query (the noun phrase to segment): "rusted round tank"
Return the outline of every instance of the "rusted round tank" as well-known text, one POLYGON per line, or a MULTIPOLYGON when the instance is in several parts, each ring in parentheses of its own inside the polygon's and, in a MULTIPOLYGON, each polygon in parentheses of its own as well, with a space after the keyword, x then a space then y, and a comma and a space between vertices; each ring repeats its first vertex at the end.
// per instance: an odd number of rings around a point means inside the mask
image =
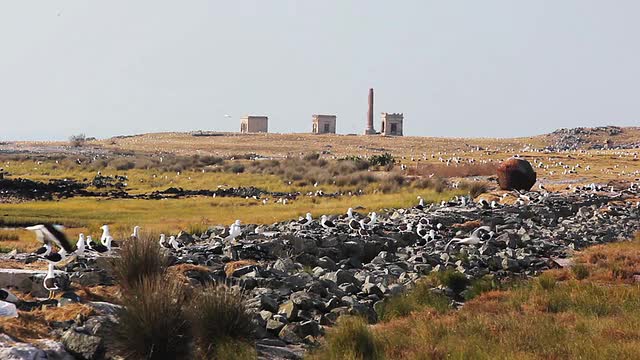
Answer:
POLYGON ((517 158, 510 158, 501 163, 497 169, 498 181, 499 185, 502 190, 523 190, 528 191, 532 188, 536 181, 537 175, 530 163, 525 160, 517 158))

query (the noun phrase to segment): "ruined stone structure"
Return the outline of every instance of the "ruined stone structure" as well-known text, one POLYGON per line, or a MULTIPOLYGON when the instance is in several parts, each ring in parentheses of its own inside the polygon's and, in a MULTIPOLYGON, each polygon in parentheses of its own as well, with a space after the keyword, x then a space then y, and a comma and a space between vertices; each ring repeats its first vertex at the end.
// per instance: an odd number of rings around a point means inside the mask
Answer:
POLYGON ((326 134, 331 133, 336 134, 336 115, 320 115, 316 114, 312 116, 312 133, 317 134, 326 134))
POLYGON ((268 132, 268 116, 246 116, 241 119, 240 133, 255 133, 264 132, 264 133, 268 132))
POLYGON ((381 130, 381 134, 386 135, 403 136, 403 113, 382 113, 381 130))
POLYGON ((374 98, 374 92, 373 88, 369 88, 368 103, 367 122, 366 127, 364 133, 366 135, 370 135, 375 134, 377 133, 374 128, 373 120, 374 98))

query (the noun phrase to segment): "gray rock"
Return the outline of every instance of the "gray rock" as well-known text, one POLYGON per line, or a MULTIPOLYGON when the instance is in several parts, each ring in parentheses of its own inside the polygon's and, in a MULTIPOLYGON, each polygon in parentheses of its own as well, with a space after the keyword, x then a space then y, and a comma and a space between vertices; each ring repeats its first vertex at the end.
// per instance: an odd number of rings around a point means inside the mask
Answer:
POLYGON ((75 356, 85 359, 96 359, 98 358, 101 342, 101 338, 99 337, 77 332, 73 329, 69 329, 62 335, 61 340, 68 352, 75 356))
POLYGON ((294 344, 302 342, 302 340, 299 334, 299 325, 291 323, 284 326, 280 331, 278 335, 280 339, 281 339, 287 343, 294 344))
POLYGON ((18 342, 4 334, 0 334, 0 359, 7 360, 21 360, 25 359, 34 360, 47 360, 47 356, 44 351, 30 344, 18 342))
POLYGON ((299 309, 299 307, 292 301, 287 301, 287 302, 279 306, 278 313, 284 316, 288 321, 292 321, 295 317, 296 316, 299 309))

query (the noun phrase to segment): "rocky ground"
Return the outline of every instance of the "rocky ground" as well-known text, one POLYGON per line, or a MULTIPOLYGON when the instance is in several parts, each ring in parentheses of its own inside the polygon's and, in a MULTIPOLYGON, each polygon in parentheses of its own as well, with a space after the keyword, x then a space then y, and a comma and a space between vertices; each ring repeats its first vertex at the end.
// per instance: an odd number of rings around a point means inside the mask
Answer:
POLYGON ((581 149, 585 150, 590 149, 595 149, 599 150, 606 149, 636 149, 640 146, 640 142, 633 138, 630 139, 620 135, 634 128, 623 128, 615 126, 602 126, 604 127, 586 128, 582 127, 557 130, 548 135, 550 144, 546 148, 546 150, 553 151, 564 151, 581 149))
MULTIPOLYGON (((154 199, 183 198, 196 196, 254 198, 258 198, 266 196, 279 198, 294 199, 302 193, 270 192, 256 187, 220 188, 213 190, 206 189, 186 190, 181 188, 171 187, 161 191, 139 194, 132 194, 127 191, 127 178, 123 176, 102 176, 98 175, 92 180, 78 181, 67 179, 56 179, 44 182, 20 178, 0 178, 0 202, 12 202, 36 200, 49 200, 78 197, 99 197, 115 199, 154 199), (93 191, 86 189, 91 186, 95 187, 99 191, 93 191)), ((340 193, 323 194, 323 196, 332 197, 344 195, 340 193)))
MULTIPOLYGON (((628 239, 640 229, 639 191, 637 185, 623 189, 597 189, 582 188, 563 193, 532 192, 521 194, 512 192, 501 200, 509 205, 470 202, 467 198, 420 208, 390 210, 378 216, 377 223, 365 232, 351 230, 345 218, 335 218, 336 229, 324 229, 317 220, 304 227, 293 221, 258 228, 254 225, 242 226, 243 234, 232 242, 222 240, 223 228, 212 228, 197 236, 181 233, 178 237, 185 247, 180 251, 169 250, 173 268, 180 268, 190 284, 199 287, 212 280, 243 287, 258 326, 257 352, 264 358, 299 358, 306 347, 313 346, 324 333, 342 314, 364 315, 372 324, 378 320, 378 305, 386 298, 407 291, 424 275, 452 267, 474 279, 491 273, 498 278, 530 276, 554 266, 563 266, 573 250, 596 244, 628 239), (449 242, 453 238, 466 238, 480 226, 489 226, 475 245, 461 245, 449 242), (420 237, 415 230, 422 221, 427 236, 420 237), (406 224, 412 224, 413 232, 400 230, 406 224)), ((0 358, 10 358, 20 351, 30 352, 35 357, 55 350, 58 359, 70 354, 86 358, 112 358, 105 331, 118 321, 112 314, 118 305, 98 302, 88 303, 98 315, 57 324, 53 335, 60 343, 17 345, 7 338, 0 339, 0 358)), ((107 258, 99 258, 70 263, 60 276, 72 284, 87 286, 112 284, 107 258)), ((34 275, 25 275, 20 289, 42 297, 41 279, 34 275)), ((463 306, 450 289, 434 287, 433 291, 449 295, 453 306, 463 306)), ((82 301, 72 292, 67 292, 60 301, 69 302, 82 301)), ((26 255, 14 254, 12 258, 26 262, 34 260, 26 255)))

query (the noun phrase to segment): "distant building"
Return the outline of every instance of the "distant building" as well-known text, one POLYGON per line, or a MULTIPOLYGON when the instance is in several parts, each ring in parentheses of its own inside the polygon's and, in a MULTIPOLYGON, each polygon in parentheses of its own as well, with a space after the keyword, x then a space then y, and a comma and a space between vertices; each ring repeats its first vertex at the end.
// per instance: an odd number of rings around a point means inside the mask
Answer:
POLYGON ((382 113, 381 132, 382 135, 403 136, 403 113, 382 113))
POLYGON ((268 116, 246 116, 241 119, 240 133, 257 133, 264 132, 264 133, 268 132, 268 116))
POLYGON ((331 133, 336 134, 336 115, 319 115, 317 114, 312 116, 312 133, 317 134, 326 134, 331 133))

